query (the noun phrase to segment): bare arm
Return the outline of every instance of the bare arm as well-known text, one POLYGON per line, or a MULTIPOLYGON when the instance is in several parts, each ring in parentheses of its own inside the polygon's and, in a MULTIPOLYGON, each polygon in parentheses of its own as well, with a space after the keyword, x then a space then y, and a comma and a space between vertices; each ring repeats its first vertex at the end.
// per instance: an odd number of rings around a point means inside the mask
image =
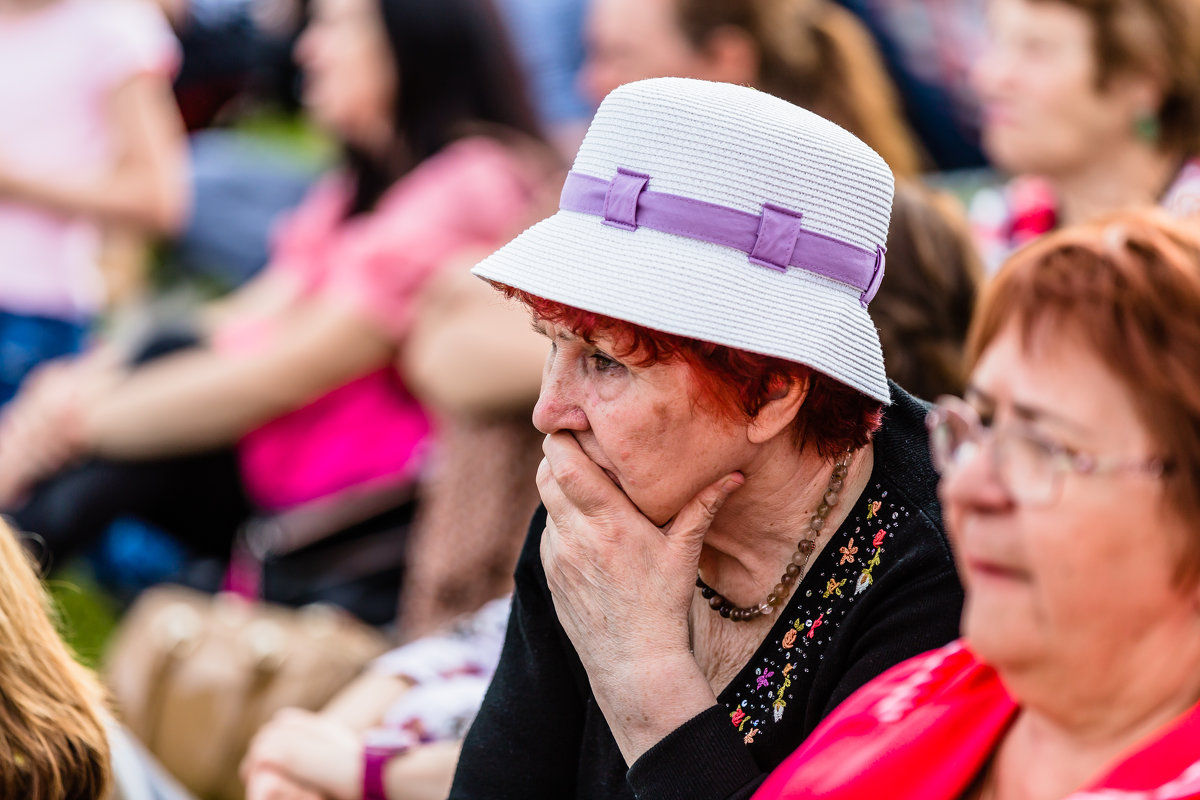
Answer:
POLYGON ((393 358, 392 341, 349 303, 328 298, 297 306, 277 327, 270 343, 248 353, 228 354, 202 349, 162 358, 130 373, 120 384, 80 408, 82 434, 87 451, 113 458, 149 458, 202 449, 232 442, 246 432, 388 362, 393 358))
POLYGON ((387 709, 404 695, 413 686, 412 682, 405 678, 371 670, 367 670, 338 693, 320 712, 321 716, 335 721, 357 731, 363 731, 381 722, 387 709))
POLYGON ((445 269, 425 293, 413 329, 401 353, 400 368, 413 392, 432 408, 476 414, 505 412, 532 408, 538 394, 547 349, 545 340, 531 330, 528 311, 516 301, 508 301, 487 283, 469 274, 468 267, 479 259, 469 258, 458 268, 445 269))
POLYGON ((69 216, 88 216, 102 223, 128 226, 149 232, 170 233, 177 231, 185 218, 187 202, 186 154, 183 127, 166 78, 155 74, 142 74, 129 79, 110 95, 108 111, 120 153, 112 171, 98 179, 81 180, 65 177, 55 179, 18 177, 0 165, 0 197, 15 198, 69 216))

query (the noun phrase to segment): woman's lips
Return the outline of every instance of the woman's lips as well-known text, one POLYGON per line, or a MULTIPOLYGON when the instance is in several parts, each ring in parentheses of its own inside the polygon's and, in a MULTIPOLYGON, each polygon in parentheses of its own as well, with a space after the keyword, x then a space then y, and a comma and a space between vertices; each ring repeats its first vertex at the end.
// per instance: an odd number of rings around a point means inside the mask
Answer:
POLYGON ((973 577, 980 577, 986 579, 1017 581, 1026 582, 1030 576, 1027 571, 1003 563, 980 558, 968 558, 966 560, 966 567, 973 577))

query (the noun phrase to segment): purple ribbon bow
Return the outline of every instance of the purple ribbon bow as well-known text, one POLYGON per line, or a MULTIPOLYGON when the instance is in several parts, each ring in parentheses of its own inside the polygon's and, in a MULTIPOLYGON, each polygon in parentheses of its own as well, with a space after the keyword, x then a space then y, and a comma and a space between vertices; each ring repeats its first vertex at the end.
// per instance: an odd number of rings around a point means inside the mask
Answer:
POLYGON ((648 190, 650 176, 620 168, 611 181, 571 171, 568 175, 562 191, 559 208, 603 217, 603 224, 631 231, 641 227, 725 246, 746 253, 751 263, 780 271, 794 267, 844 283, 860 291, 860 302, 865 309, 877 293, 885 268, 884 247, 880 246, 873 252, 802 227, 802 213, 764 202, 761 214, 754 214, 691 198, 648 190))

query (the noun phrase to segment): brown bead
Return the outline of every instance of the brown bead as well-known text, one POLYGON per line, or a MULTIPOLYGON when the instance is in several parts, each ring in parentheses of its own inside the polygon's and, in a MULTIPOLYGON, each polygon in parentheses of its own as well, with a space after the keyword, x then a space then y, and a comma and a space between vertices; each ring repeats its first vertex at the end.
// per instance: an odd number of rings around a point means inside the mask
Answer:
POLYGON ((805 539, 798 542, 797 547, 798 551, 806 555, 811 554, 815 548, 815 542, 811 539, 805 539))
POLYGON ((798 565, 794 564, 790 564, 786 567, 785 574, 794 579, 800 575, 801 569, 798 565))
POLYGON ((834 491, 840 492, 843 487, 844 483, 842 479, 838 478, 834 478, 830 483, 828 488, 834 491))
POLYGON ((814 533, 818 532, 824 527, 825 519, 818 517, 814 517, 810 522, 810 528, 814 533))
POLYGON ((781 599, 787 594, 787 588, 784 584, 780 583, 776 584, 772 591, 772 594, 781 599))
POLYGON ((831 489, 826 492, 824 498, 825 502, 832 507, 832 506, 836 506, 840 499, 838 492, 831 489))
POLYGON ((765 602, 768 605, 773 607, 778 603, 779 599, 779 595, 774 591, 766 597, 765 602))
POLYGON ((786 587, 790 587, 795 582, 795 578, 785 573, 785 574, 781 576, 781 584, 786 587))
POLYGON ((708 599, 710 607, 716 610, 719 610, 726 600, 720 595, 715 593, 708 599))
POLYGON ((795 564, 798 566, 803 567, 808 561, 810 557, 808 553, 798 551, 791 557, 791 563, 795 564))
POLYGON ((825 519, 830 511, 830 506, 823 501, 818 507, 816 512, 816 516, 821 519, 825 519))
POLYGON ((716 593, 711 587, 705 586, 701 588, 701 594, 704 599, 710 599, 714 597, 716 593))
POLYGON ((725 600, 718 610, 723 618, 729 618, 734 609, 733 608, 732 604, 726 601, 725 600))

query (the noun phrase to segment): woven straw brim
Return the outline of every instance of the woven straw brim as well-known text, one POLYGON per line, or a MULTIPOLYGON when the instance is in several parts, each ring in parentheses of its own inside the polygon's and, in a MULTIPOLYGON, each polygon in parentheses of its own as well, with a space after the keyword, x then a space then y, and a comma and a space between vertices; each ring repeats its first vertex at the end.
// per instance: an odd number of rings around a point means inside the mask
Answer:
POLYGON ((657 330, 794 361, 809 366, 885 404, 890 400, 876 328, 852 288, 797 268, 784 273, 750 263, 745 254, 726 247, 644 228, 628 231, 605 225, 595 216, 562 210, 532 227, 472 269, 477 276, 557 302, 657 330))

